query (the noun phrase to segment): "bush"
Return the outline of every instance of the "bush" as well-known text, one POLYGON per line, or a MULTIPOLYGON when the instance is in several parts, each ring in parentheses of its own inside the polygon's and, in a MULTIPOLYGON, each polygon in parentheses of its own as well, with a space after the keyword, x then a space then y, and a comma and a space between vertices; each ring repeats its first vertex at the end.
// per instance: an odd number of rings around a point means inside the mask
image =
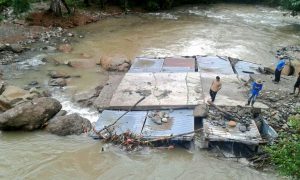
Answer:
POLYGON ((300 0, 280 0, 280 5, 287 9, 289 9, 295 11, 300 11, 300 0))
POLYGON ((150 0, 146 2, 146 7, 145 8, 150 11, 155 11, 160 9, 159 3, 158 0, 150 0))
POLYGON ((30 5, 28 0, 13 0, 12 3, 12 4, 14 11, 15 14, 19 14, 27 11, 30 9, 30 5))
POLYGON ((267 147, 266 146, 266 151, 270 154, 271 160, 281 173, 285 175, 289 175, 292 176, 297 179, 300 179, 300 115, 295 115, 297 116, 293 116, 289 117, 288 125, 292 128, 288 131, 279 133, 279 139, 277 143, 271 146, 267 147))

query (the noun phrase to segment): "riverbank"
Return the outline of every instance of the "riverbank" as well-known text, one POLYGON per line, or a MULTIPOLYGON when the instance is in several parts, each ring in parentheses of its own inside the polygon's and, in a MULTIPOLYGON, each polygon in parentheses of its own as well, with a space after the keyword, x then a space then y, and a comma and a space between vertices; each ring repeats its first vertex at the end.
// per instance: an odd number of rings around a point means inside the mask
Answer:
MULTIPOLYGON (((105 85, 109 77, 120 72, 107 72, 98 65, 102 56, 111 57, 118 53, 130 60, 137 56, 161 56, 208 54, 230 55, 237 58, 270 65, 276 62, 274 57, 279 46, 286 46, 290 44, 295 44, 298 39, 297 26, 293 22, 286 18, 276 21, 277 17, 282 17, 280 12, 262 7, 242 6, 217 6, 209 9, 203 8, 195 7, 179 9, 175 12, 171 11, 157 13, 121 16, 109 18, 84 26, 69 30, 65 32, 69 42, 61 44, 70 44, 72 50, 67 53, 60 53, 52 55, 48 62, 44 62, 39 59, 34 60, 37 64, 27 66, 27 70, 21 69, 19 65, 14 63, 9 66, 5 66, 5 77, 7 81, 22 88, 33 80, 39 81, 39 85, 54 90, 48 87, 49 76, 48 71, 64 71, 71 78, 66 78, 67 84, 64 88, 56 88, 54 97, 60 100, 61 104, 69 109, 82 113, 83 107, 74 108, 76 94, 92 88, 91 96, 96 92, 95 85, 105 85), (264 12, 273 12, 274 19, 263 19, 268 16, 264 12), (81 67, 70 67, 68 62, 77 62, 81 67), (10 75, 22 72, 23 74, 17 76, 19 80, 10 75), (224 33, 224 29, 231 29, 235 33, 224 33), (72 33, 73 37, 68 37, 67 33, 72 33)), ((141 169, 152 169, 147 172, 167 179, 171 177, 195 178, 204 175, 223 178, 225 173, 228 179, 237 177, 254 178, 276 178, 276 176, 253 170, 232 161, 219 160, 215 155, 205 151, 197 151, 190 153, 180 147, 173 150, 155 150, 143 151, 137 154, 129 155, 112 146, 89 140, 84 135, 78 136, 56 137, 42 131, 30 133, 1 132, 1 146, 6 147, 1 150, 1 154, 6 154, 2 162, 5 166, 3 176, 14 177, 17 173, 21 177, 41 177, 51 169, 50 176, 57 174, 60 178, 70 175, 66 171, 81 176, 94 178, 101 177, 105 178, 112 177, 128 176, 140 173, 129 171, 137 167, 141 169), (174 173, 174 168, 179 169, 178 173, 174 173), (16 166, 7 169, 12 163, 16 166), (31 143, 27 144, 22 143, 23 140, 31 143), (112 170, 104 172, 103 168, 112 170), (101 147, 107 150, 102 153, 101 147), (173 168, 169 169, 170 161, 173 168), (162 176, 161 168, 165 170, 162 176), (32 146, 39 147, 39 151, 32 146), (17 161, 15 154, 19 154, 17 161), (216 173, 215 168, 221 170, 216 173), (112 175, 117 171, 119 175, 112 175), (26 163, 28 168, 23 168, 26 163), (46 147, 40 147, 42 143, 46 147), (95 167, 101 161, 101 165, 95 167), (125 168, 129 172, 124 172, 125 168), (125 167, 123 164, 130 165, 125 167)), ((38 54, 49 52, 40 48, 49 45, 42 44, 36 48, 38 54)), ((93 118, 87 118, 91 121, 97 120, 98 112, 94 111, 93 118)), ((23 58, 22 61, 34 61, 30 58, 23 58)), ((58 44, 51 47, 59 48, 58 44)), ((34 51, 28 51, 32 56, 34 51)), ((150 177, 146 173, 145 178, 150 177)))

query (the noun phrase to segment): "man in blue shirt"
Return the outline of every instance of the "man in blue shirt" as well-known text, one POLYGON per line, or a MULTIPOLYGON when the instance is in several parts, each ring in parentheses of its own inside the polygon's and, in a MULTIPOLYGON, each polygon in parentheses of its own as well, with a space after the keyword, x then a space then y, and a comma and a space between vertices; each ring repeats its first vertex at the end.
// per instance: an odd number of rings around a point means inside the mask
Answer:
POLYGON ((273 80, 275 84, 279 83, 282 69, 284 68, 285 64, 285 59, 284 57, 280 57, 280 59, 278 63, 277 64, 275 71, 275 80, 273 80))
POLYGON ((262 89, 263 85, 261 80, 259 78, 257 81, 252 83, 252 87, 250 95, 248 101, 246 105, 250 105, 251 102, 251 104, 252 108, 254 104, 258 95, 259 95, 259 93, 262 89))

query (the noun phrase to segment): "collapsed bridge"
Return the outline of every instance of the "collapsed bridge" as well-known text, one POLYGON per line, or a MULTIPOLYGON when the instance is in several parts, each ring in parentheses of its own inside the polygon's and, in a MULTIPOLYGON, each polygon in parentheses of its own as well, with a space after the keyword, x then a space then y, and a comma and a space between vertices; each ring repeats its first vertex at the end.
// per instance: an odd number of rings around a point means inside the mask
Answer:
MULTIPOLYGON (((243 84, 242 79, 250 80, 249 74, 258 74, 257 69, 259 65, 244 61, 234 61, 234 64, 228 57, 208 56, 194 56, 192 57, 178 57, 156 58, 137 57, 134 61, 130 69, 124 77, 116 76, 110 78, 111 84, 101 92, 98 99, 100 100, 97 105, 102 112, 96 124, 95 130, 99 131, 115 121, 118 117, 122 116, 116 124, 116 128, 115 132, 119 134, 129 131, 142 136, 147 139, 154 139, 175 136, 177 137, 171 140, 186 141, 194 141, 194 133, 189 133, 199 128, 203 128, 202 133, 204 142, 216 141, 233 142, 239 142, 251 145, 258 145, 262 140, 261 136, 254 120, 249 119, 249 126, 246 131, 241 131, 241 123, 238 121, 235 127, 230 127, 227 122, 220 125, 207 118, 207 112, 211 111, 206 108, 210 99, 209 90, 212 82, 216 76, 221 76, 222 88, 218 93, 214 105, 218 107, 244 107, 247 97, 248 91, 243 84), (143 101, 136 104, 143 96, 143 101), (131 109, 134 104, 137 106, 131 109), (126 113, 130 109, 132 110, 126 113)), ((254 105, 256 109, 269 108, 262 103, 258 102, 254 105)))

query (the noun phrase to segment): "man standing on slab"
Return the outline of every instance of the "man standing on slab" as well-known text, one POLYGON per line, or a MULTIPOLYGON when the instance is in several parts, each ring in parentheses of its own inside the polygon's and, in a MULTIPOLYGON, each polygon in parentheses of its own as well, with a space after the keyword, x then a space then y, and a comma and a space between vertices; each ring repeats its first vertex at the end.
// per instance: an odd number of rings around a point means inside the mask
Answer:
POLYGON ((212 83, 211 88, 210 86, 210 91, 211 101, 214 102, 215 100, 216 95, 219 90, 221 89, 222 85, 220 79, 219 75, 218 77, 217 75, 216 78, 212 83))

